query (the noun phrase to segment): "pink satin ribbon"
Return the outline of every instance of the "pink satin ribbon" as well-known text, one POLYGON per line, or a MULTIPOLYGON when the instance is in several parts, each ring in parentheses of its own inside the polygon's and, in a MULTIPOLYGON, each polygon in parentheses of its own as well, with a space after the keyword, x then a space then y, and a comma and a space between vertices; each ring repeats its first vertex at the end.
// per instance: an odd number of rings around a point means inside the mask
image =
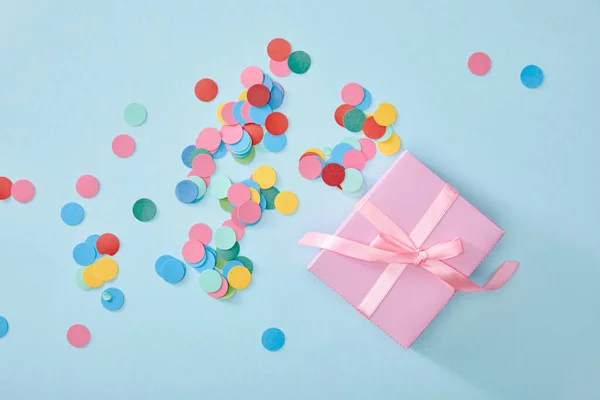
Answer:
POLYGON ((484 285, 480 286, 474 282, 442 261, 461 255, 463 251, 461 240, 457 237, 438 243, 426 249, 422 248, 424 242, 459 195, 452 187, 446 184, 409 235, 403 230, 382 211, 370 201, 365 199, 358 205, 358 211, 380 232, 371 243, 367 245, 332 235, 314 232, 307 233, 300 239, 299 244, 321 248, 363 261, 389 263, 357 308, 365 317, 370 318, 396 282, 408 264, 413 264, 423 268, 446 283, 455 290, 463 292, 474 292, 496 290, 505 284, 518 268, 519 262, 504 262, 484 285))

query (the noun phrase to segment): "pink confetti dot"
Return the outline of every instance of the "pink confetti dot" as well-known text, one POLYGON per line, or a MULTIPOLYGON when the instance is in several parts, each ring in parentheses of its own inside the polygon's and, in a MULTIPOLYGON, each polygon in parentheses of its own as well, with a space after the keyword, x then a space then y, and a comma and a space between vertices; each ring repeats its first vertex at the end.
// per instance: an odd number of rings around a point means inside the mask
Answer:
POLYGON ((290 68, 289 68, 287 60, 279 62, 272 60, 270 60, 269 65, 269 67, 271 71, 275 76, 280 77, 284 77, 288 76, 291 72, 290 68))
POLYGON ((121 158, 126 158, 130 157, 133 153, 135 149, 135 143, 134 139, 130 136, 126 134, 120 134, 113 139, 112 146, 113 153, 117 156, 121 158))
POLYGON ((207 154, 198 154, 192 162, 192 170, 199 174, 200 177, 206 177, 210 176, 215 172, 216 166, 213 159, 211 155, 207 154))
POLYGON ((227 144, 231 144, 238 143, 241 139, 243 135, 243 128, 238 124, 229 126, 227 125, 221 127, 221 134, 223 141, 227 144))
POLYGON ((355 106, 359 104, 363 101, 365 95, 363 87, 359 84, 355 83, 347 83, 342 89, 341 93, 341 97, 344 103, 355 106))
POLYGON ((28 180, 23 179, 17 181, 13 183, 11 190, 12 195, 15 200, 21 203, 26 203, 30 202, 33 198, 35 194, 35 188, 32 182, 28 180))
POLYGON ((343 156, 342 163, 345 168, 353 168, 362 171, 362 170, 366 164, 367 160, 366 155, 357 149, 350 150, 343 156))
POLYGON ((229 288, 229 286, 227 281, 224 276, 223 278, 222 276, 222 283, 220 289, 215 292, 210 293, 212 292, 206 293, 210 296, 214 298, 220 298, 224 296, 227 292, 229 288))
POLYGON ((233 113, 233 107, 234 107, 236 103, 234 102, 228 102, 222 107, 221 112, 221 116, 224 122, 228 125, 234 125, 238 124, 237 120, 234 118, 233 113))
POLYGON ((212 153, 216 152, 221 142, 221 135, 219 131, 215 128, 204 128, 199 134, 196 140, 196 148, 204 148, 212 153))
POLYGON ((197 223, 192 226, 189 231, 188 235, 190 240, 198 241, 205 245, 208 245, 212 239, 213 232, 211 228, 207 224, 201 223, 197 223))
POLYGON ((237 207, 238 211, 237 215, 239 220, 244 224, 248 225, 252 225, 260 220, 262 214, 262 210, 259 204, 250 200, 241 204, 237 207))
POLYGON ((321 158, 317 156, 308 156, 302 158, 299 162, 299 171, 302 177, 306 179, 312 180, 317 178, 320 176, 324 166, 321 158))
POLYGON ((91 335, 89 330, 86 326, 79 324, 75 324, 68 329, 67 334, 67 340, 72 346, 77 348, 81 348, 85 346, 89 343, 91 335))
POLYGON ((253 66, 249 66, 242 71, 240 78, 242 84, 245 88, 249 88, 256 84, 262 84, 264 78, 264 74, 260 68, 253 66))
POLYGON ((97 195, 99 188, 99 183, 96 177, 89 175, 83 175, 76 181, 76 190, 79 195, 85 198, 91 198, 97 195))
POLYGON ((249 112, 251 106, 249 102, 248 103, 247 101, 243 103, 241 109, 241 114, 245 121, 252 122, 249 112))
POLYGON ((376 154, 377 151, 375 143, 370 139, 366 138, 360 138, 359 142, 361 146, 361 151, 365 156, 367 160, 371 160, 376 154))
POLYGON ((183 245, 182 251, 182 255, 185 261, 195 264, 203 260, 205 256, 205 250, 204 245, 200 242, 194 240, 190 240, 183 245))
POLYGON ((230 228, 235 232, 236 236, 236 240, 239 241, 241 240, 244 234, 245 228, 241 226, 235 222, 231 219, 230 219, 223 222, 222 226, 225 226, 230 228))
POLYGON ((241 204, 251 199, 251 192, 248 186, 242 183, 233 183, 229 188, 227 192, 227 197, 231 204, 237 207, 241 204))
POLYGON ((471 72, 475 75, 480 76, 485 75, 490 69, 491 65, 491 61, 488 55, 482 52, 476 52, 471 55, 468 60, 468 67, 471 72))

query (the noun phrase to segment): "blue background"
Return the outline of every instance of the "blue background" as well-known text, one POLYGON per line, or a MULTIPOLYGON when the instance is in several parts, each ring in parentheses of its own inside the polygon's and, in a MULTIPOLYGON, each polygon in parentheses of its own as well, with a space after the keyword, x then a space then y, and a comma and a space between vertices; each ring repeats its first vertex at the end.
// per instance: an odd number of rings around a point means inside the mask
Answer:
MULTIPOLYGON (((13 200, 0 202, 0 313, 8 319, 11 331, 0 342, 0 399, 276 399, 596 399, 600 353, 598 215, 598 121, 600 6, 596 0, 566 1, 337 1, 277 2, 255 1, 2 1, 0 22, 0 175, 31 179, 38 189, 34 201, 23 206, 13 200), (520 260, 523 266, 505 288, 493 293, 456 295, 408 352, 401 348, 304 269, 317 250, 294 245, 304 231, 332 232, 356 202, 321 183, 303 180, 297 172, 297 159, 306 147, 333 145, 351 134, 336 125, 332 117, 343 84, 355 80, 370 90, 376 103, 388 100, 400 110, 396 130, 408 148, 508 233, 473 276, 479 282, 484 282, 502 260, 520 260), (192 223, 203 221, 215 227, 227 217, 212 197, 193 206, 181 205, 174 196, 174 185, 187 173, 179 154, 205 126, 218 126, 214 112, 219 102, 235 99, 240 91, 239 74, 248 64, 267 68, 266 44, 280 35, 312 56, 313 66, 306 75, 279 79, 287 90, 283 111, 290 117, 289 146, 280 154, 260 154, 250 166, 237 165, 230 156, 218 162, 218 171, 241 181, 258 165, 269 164, 279 172, 278 188, 297 192, 302 206, 291 218, 271 212, 242 239, 242 252, 256 265, 252 286, 225 303, 213 300, 200 290, 195 270, 179 285, 168 285, 154 273, 154 260, 164 252, 177 255, 192 223), (109 313, 100 306, 100 291, 84 292, 75 285, 71 249, 90 234, 111 231, 121 238, 120 273, 114 284, 125 292, 126 304, 120 312, 109 313), (193 96, 194 82, 209 75, 221 86, 217 101, 204 105, 193 96), (139 197, 150 197, 158 204, 158 217, 147 225, 134 220, 130 208, 139 197), (126 126, 121 111, 129 101, 141 101, 149 111, 148 121, 138 129, 126 126), (134 157, 120 160, 111 153, 111 139, 119 133, 130 133, 138 143, 134 157), (64 338, 67 328, 76 322, 88 325, 93 339, 85 350, 72 348, 64 338), (75 193, 75 180, 84 172, 98 176, 102 191, 95 199, 82 199, 75 193), (280 353, 268 353, 259 344, 264 328, 279 326, 288 338, 280 353), (77 227, 64 226, 59 216, 62 204, 78 200, 86 209, 85 221, 77 227), (477 78, 466 69, 467 57, 477 50, 490 54, 493 67, 487 76, 477 78), (536 90, 525 89, 518 80, 522 67, 537 63, 545 72, 545 82, 536 90)), ((370 185, 394 161, 380 154, 364 170, 370 185)))

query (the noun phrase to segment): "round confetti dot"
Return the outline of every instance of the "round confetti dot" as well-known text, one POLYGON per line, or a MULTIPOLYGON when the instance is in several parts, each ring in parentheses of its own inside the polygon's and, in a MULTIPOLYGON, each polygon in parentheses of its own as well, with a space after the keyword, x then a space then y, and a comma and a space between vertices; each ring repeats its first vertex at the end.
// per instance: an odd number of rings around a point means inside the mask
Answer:
POLYGON ((208 295, 214 298, 221 298, 226 295, 229 289, 229 286, 227 280, 223 277, 221 277, 222 281, 221 286, 216 292, 208 293, 208 295))
POLYGON ((211 176, 214 172, 216 168, 215 163, 211 155, 207 154, 198 154, 192 162, 192 169, 198 173, 202 177, 207 177, 211 176))
POLYGON ((213 153, 213 159, 219 159, 223 157, 227 154, 227 150, 226 146, 224 142, 221 142, 220 146, 219 144, 219 147, 215 153, 213 153))
POLYGON ((198 188, 198 194, 194 202, 195 203, 201 199, 203 198, 206 193, 207 189, 207 183, 206 179, 210 181, 209 177, 205 178, 196 176, 190 176, 188 179, 195 183, 198 188))
POLYGON ((236 125, 237 123, 233 115, 233 109, 236 103, 234 102, 226 102, 228 103, 224 104, 221 110, 221 116, 223 121, 228 125, 236 125))
POLYGON ((267 189, 273 187, 277 179, 277 175, 275 171, 272 167, 264 165, 256 168, 252 176, 253 180, 259 185, 260 189, 267 189))
POLYGON ((95 250, 96 248, 96 243, 100 235, 96 234, 95 234, 88 236, 84 242, 94 247, 95 250))
POLYGON ((195 183, 190 180, 183 180, 176 185, 175 192, 176 196, 179 201, 185 204, 189 204, 193 202, 198 197, 199 191, 198 187, 195 183))
POLYGON ((287 138, 285 134, 279 135, 273 135, 267 132, 264 135, 263 142, 261 143, 267 151, 276 153, 282 151, 286 146, 287 142, 287 138))
POLYGON ((276 209, 274 203, 275 199, 279 193, 278 189, 274 187, 270 187, 272 188, 265 189, 261 189, 261 193, 265 198, 267 203, 266 208, 268 210, 276 209))
POLYGON ((238 101, 240 102, 248 100, 247 99, 247 89, 243 91, 242 91, 238 97, 238 101))
POLYGON ((356 106, 357 109, 365 111, 363 110, 365 110, 371 105, 372 99, 370 92, 366 89, 363 88, 364 92, 364 97, 361 103, 357 105, 356 106))
POLYGON ((279 112, 273 112, 268 115, 265 121, 265 127, 267 131, 273 135, 280 135, 286 132, 288 128, 288 121, 287 117, 283 114, 279 112))
POLYGON ((542 84, 543 80, 543 72, 541 68, 535 65, 528 65, 522 69, 520 76, 521 81, 524 86, 528 88, 533 89, 538 87, 542 84))
POLYGON ((227 293, 222 297, 221 296, 220 300, 227 300, 234 296, 236 292, 236 290, 230 286, 229 285, 227 293))
POLYGON ((101 287, 104 283, 104 281, 95 275, 95 264, 92 264, 84 268, 82 275, 82 279, 85 285, 91 288, 97 288, 101 287))
POLYGON ((216 175, 211 178, 211 181, 208 189, 211 195, 218 199, 223 199, 227 197, 227 193, 229 188, 232 184, 229 178, 223 175, 216 175))
POLYGON ((265 86, 261 84, 257 84, 252 86, 248 90, 247 97, 248 101, 252 106, 257 107, 262 107, 269 103, 270 97, 270 90, 265 86))
POLYGON ((332 150, 330 147, 324 147, 323 149, 323 153, 325 157, 326 158, 327 158, 331 156, 332 150))
POLYGON ((275 61, 279 61, 279 62, 287 60, 291 52, 291 44, 286 40, 282 38, 276 38, 271 40, 267 46, 267 53, 270 58, 275 61))
POLYGON ((114 235, 110 233, 104 233, 98 237, 96 243, 96 247, 99 254, 114 255, 119 251, 120 245, 119 239, 114 235))
POLYGON ((279 108, 283 103, 284 98, 283 91, 277 86, 275 84, 271 90, 271 93, 269 103, 268 103, 272 110, 275 110, 279 108))
POLYGON ((337 124, 342 127, 345 127, 343 122, 345 114, 354 107, 348 104, 343 104, 339 106, 338 106, 334 114, 334 118, 337 124))
POLYGON ((361 150, 361 146, 360 143, 358 139, 354 137, 350 137, 343 140, 342 139, 342 143, 346 143, 351 145, 353 148, 357 150, 361 150))
POLYGON ((361 171, 365 166, 367 161, 366 157, 360 150, 352 149, 347 152, 343 157, 342 162, 343 167, 347 169, 352 168, 361 171))
POLYGON ((250 190, 248 186, 242 183, 236 183, 231 185, 227 193, 227 197, 232 205, 237 206, 251 199, 251 194, 250 190))
POLYGON ((182 255, 185 261, 195 264, 200 262, 204 259, 205 255, 205 250, 204 246, 201 242, 197 241, 190 240, 183 245, 182 251, 182 255))
POLYGON ((156 215, 157 209, 155 204, 152 200, 145 198, 141 198, 135 202, 132 209, 134 217, 139 221, 143 222, 147 222, 152 220, 156 215))
POLYGON ((135 149, 135 143, 134 139, 130 136, 126 134, 120 134, 113 139, 112 144, 112 150, 115 155, 121 158, 128 158, 134 153, 135 149))
POLYGON ((97 195, 99 188, 99 183, 96 177, 89 175, 83 175, 76 181, 76 190, 79 195, 85 198, 91 198, 97 195))
POLYGON ((271 351, 275 351, 280 350, 283 346, 285 342, 285 335, 280 329, 276 328, 269 328, 264 331, 262 335, 261 341, 262 345, 266 350, 271 351))
POLYGON ((79 268, 76 272, 75 277, 75 281, 78 287, 79 287, 83 290, 90 290, 91 288, 85 284, 85 282, 83 280, 83 273, 85 269, 86 268, 79 268))
POLYGON ((321 174, 324 167, 324 161, 320 157, 316 156, 310 156, 301 159, 299 163, 299 171, 302 177, 312 180, 318 178, 321 174))
POLYGON ((287 62, 290 70, 297 74, 302 74, 306 73, 309 69, 311 65, 311 61, 310 57, 306 52, 302 51, 293 51, 289 56, 287 62))
POLYGON ((322 172, 322 180, 329 186, 339 186, 343 181, 345 177, 345 172, 344 167, 340 165, 335 163, 330 163, 325 166, 322 172))
POLYGON ((347 83, 342 89, 341 93, 341 97, 344 102, 345 103, 350 105, 355 106, 359 104, 363 101, 365 94, 363 87, 359 84, 355 83, 347 83))
POLYGON ((241 74, 240 79, 243 86, 248 89, 254 85, 258 84, 262 84, 264 78, 264 74, 260 68, 253 66, 251 66, 244 69, 241 74))
POLYGON ((382 137, 386 132, 386 127, 378 124, 373 116, 369 116, 364 122, 362 128, 363 132, 368 138, 373 139, 378 139, 382 137))
POLYGON ((340 186, 344 192, 355 192, 360 189, 364 182, 364 177, 358 169, 350 168, 345 169, 345 177, 343 181, 340 186))
POLYGON ((259 125, 252 123, 248 123, 243 125, 243 130, 247 132, 251 138, 252 144, 254 146, 261 142, 263 138, 264 133, 262 127, 259 125))
POLYGON ((361 147, 361 151, 365 156, 367 160, 367 161, 373 159, 376 154, 377 151, 375 143, 371 140, 367 138, 361 138, 359 140, 361 147))
POLYGON ((248 154, 244 157, 236 157, 234 154, 234 160, 239 163, 245 165, 250 163, 254 158, 256 153, 254 147, 252 147, 248 154))
POLYGON ((101 296, 101 302, 104 308, 110 311, 116 311, 122 308, 124 301, 124 296, 123 292, 119 289, 112 287, 106 289, 101 296))
POLYGON ((199 134, 196 140, 196 148, 203 148, 207 150, 212 153, 216 152, 221 142, 221 133, 217 129, 213 128, 204 128, 199 134))
POLYGON ((267 75, 265 73, 262 84, 263 85, 264 85, 270 92, 273 87, 273 82, 271 78, 267 75))
POLYGON ((248 258, 244 256, 240 256, 236 259, 240 262, 252 273, 253 271, 253 262, 248 258))
POLYGON ((197 223, 192 226, 189 231, 188 236, 190 240, 197 241, 205 245, 208 245, 212 239, 212 230, 207 224, 203 223, 197 223))
POLYGON ((178 260, 174 258, 168 260, 164 263, 161 271, 163 279, 167 282, 173 284, 179 283, 185 277, 186 271, 184 264, 178 260))
POLYGON ((386 127, 386 131, 385 131, 384 135, 377 139, 375 139, 376 142, 380 142, 387 141, 391 136, 394 132, 393 131, 393 125, 389 125, 391 126, 386 127))
POLYGON ((491 66, 491 62, 490 57, 486 54, 482 52, 476 52, 471 55, 468 60, 468 67, 471 73, 475 75, 480 76, 485 75, 489 71, 491 66))
POLYGON ((11 195, 12 183, 12 181, 6 177, 0 177, 0 200, 4 200, 8 199, 11 195))
POLYGON ((226 226, 222 226, 216 230, 214 236, 214 241, 217 249, 227 250, 232 248, 236 244, 237 240, 234 230, 226 226))
POLYGON ((215 99, 218 93, 218 87, 215 81, 209 78, 203 78, 196 83, 194 91, 197 98, 201 101, 205 102, 209 102, 215 99))
POLYGON ((229 273, 231 270, 232 269, 237 266, 243 266, 243 262, 242 264, 239 260, 236 259, 234 260, 229 261, 223 266, 222 273, 225 278, 227 278, 229 273))
POLYGON ((85 212, 83 208, 79 203, 71 202, 64 205, 61 210, 61 218, 66 225, 73 226, 79 225, 83 221, 85 212))
POLYGON ((322 160, 326 160, 327 157, 325 156, 324 152, 317 148, 310 148, 306 150, 305 153, 311 152, 314 153, 319 156, 322 160))
POLYGON ((242 139, 243 135, 243 131, 242 126, 238 124, 239 125, 227 126, 223 126, 220 132, 222 139, 226 144, 231 144, 238 143, 242 139))
POLYGON ((288 64, 287 60, 279 62, 270 59, 269 64, 269 68, 270 70, 273 74, 274 75, 278 77, 284 77, 288 76, 291 72, 291 70, 288 64))
POLYGON ((385 155, 391 155, 395 154, 400 150, 401 144, 401 140, 397 134, 393 133, 387 141, 383 142, 377 142, 377 146, 380 152, 385 155))
POLYGON ((216 257, 217 257, 216 253, 213 249, 208 246, 206 246, 205 251, 206 256, 205 261, 201 263, 200 267, 195 267, 196 271, 201 273, 205 270, 214 269, 216 264, 216 257))
POLYGON ((235 232, 237 241, 241 240, 244 234, 245 228, 241 226, 232 220, 230 219, 223 222, 222 226, 225 226, 230 228, 235 232))
POLYGON ((95 264, 93 264, 93 272, 96 277, 97 278, 105 282, 115 279, 118 273, 118 266, 117 262, 113 259, 109 257, 104 257, 97 260, 95 264))
POLYGON ((279 212, 284 215, 290 215, 294 213, 298 207, 298 199, 297 195, 292 192, 288 191, 282 191, 275 197, 274 203, 275 209, 279 212))
POLYGON ((91 336, 89 329, 85 326, 80 324, 75 324, 70 327, 67 332, 67 339, 68 343, 74 347, 79 348, 85 347, 89 343, 91 336))
POLYGON ((222 209, 226 212, 231 213, 233 209, 233 207, 227 198, 221 198, 223 199, 219 199, 219 204, 221 208, 222 209))
POLYGON ((376 110, 373 115, 376 123, 382 126, 387 126, 392 125, 395 121, 397 117, 397 113, 396 109, 392 104, 388 103, 381 103, 376 110))
POLYGON ((238 210, 238 218, 243 224, 248 225, 253 225, 258 222, 261 218, 262 214, 262 210, 259 204, 255 202, 251 201, 247 201, 239 205, 238 210))
POLYGON ((22 203, 26 203, 30 202, 33 198, 35 194, 35 188, 32 182, 28 180, 22 179, 23 180, 18 180, 12 184, 11 191, 13 198, 18 202, 22 203))
POLYGON ((256 202, 254 203, 260 204, 260 195, 259 190, 261 189, 257 189, 254 187, 249 187, 251 194, 251 201, 256 202))
POLYGON ((255 123, 263 126, 268 116, 272 111, 271 107, 268 104, 262 107, 258 107, 250 106, 248 113, 251 121, 255 123))
POLYGON ((200 285, 203 290, 208 293, 213 293, 218 291, 221 287, 223 283, 222 275, 218 271, 214 270, 205 270, 200 274, 199 279, 200 285))
POLYGON ((147 110, 142 104, 133 102, 127 105, 124 110, 123 115, 125 122, 131 126, 137 126, 142 125, 146 121, 147 115, 147 110))
POLYGON ((248 122, 243 117, 241 113, 241 111, 242 107, 245 102, 246 101, 238 101, 234 106, 232 112, 235 119, 239 124, 244 124, 248 122))
POLYGON ((224 249, 217 248, 217 256, 222 259, 228 261, 235 259, 239 254, 240 250, 240 246, 238 242, 237 242, 229 249, 224 250, 224 249))
POLYGON ((97 256, 96 249, 91 245, 87 243, 80 243, 75 246, 72 253, 74 261, 78 264, 82 266, 87 266, 92 264, 95 260, 97 256))
POLYGON ((3 338, 7 333, 9 328, 8 321, 2 316, 0 316, 0 338, 3 338))
POLYGON ((204 148, 195 148, 190 154, 189 158, 190 168, 192 168, 192 164, 194 159, 199 155, 204 154, 209 155, 211 154, 210 151, 204 148))
POLYGON ((159 257, 158 258, 155 263, 155 271, 158 275, 162 277, 162 269, 165 263, 170 260, 175 260, 175 258, 170 255, 163 255, 159 257))
POLYGON ((352 132, 359 132, 362 130, 366 117, 363 111, 354 108, 349 109, 344 115, 343 120, 344 127, 348 130, 352 132))
POLYGON ((252 279, 252 275, 246 267, 242 266, 236 266, 231 269, 228 274, 227 279, 229 283, 234 289, 239 290, 246 288, 250 283, 252 279))
POLYGON ((329 163, 331 163, 342 164, 344 155, 349 151, 354 149, 353 148, 350 144, 342 142, 338 144, 333 148, 331 156, 328 162, 329 163))

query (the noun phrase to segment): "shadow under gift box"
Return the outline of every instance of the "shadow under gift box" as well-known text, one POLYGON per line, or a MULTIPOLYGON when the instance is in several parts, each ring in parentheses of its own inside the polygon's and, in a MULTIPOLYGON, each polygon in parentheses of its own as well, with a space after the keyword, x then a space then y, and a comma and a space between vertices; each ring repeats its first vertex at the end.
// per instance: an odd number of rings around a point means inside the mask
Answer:
MULTIPOLYGON (((501 238, 504 232, 411 154, 405 151, 357 205, 350 216, 341 225, 333 236, 373 247, 382 232, 360 210, 366 202, 386 219, 410 235, 415 242, 421 242, 420 246, 415 246, 413 254, 418 258, 424 251, 453 240, 462 246, 462 252, 457 252, 449 258, 442 258, 445 267, 471 286, 463 291, 482 290, 467 279, 501 238), (454 197, 443 210, 437 209, 440 219, 428 224, 421 223, 428 217, 431 221, 431 210, 445 201, 443 193, 455 193, 454 197), (432 225, 425 233, 419 228, 425 225, 432 225), (426 239, 418 240, 415 235, 426 239)), ((421 265, 403 263, 388 287, 381 287, 381 282, 399 264, 389 262, 367 261, 322 249, 308 267, 309 271, 325 283, 404 348, 409 348, 455 293, 460 284, 453 286, 451 278, 444 281, 421 265), (379 288, 379 298, 373 302, 375 288, 379 288)), ((502 265, 485 287, 491 290, 501 286, 516 270, 518 262, 507 262, 502 265)), ((315 241, 328 239, 319 239, 314 236, 330 236, 316 233, 307 233, 299 244, 315 245, 315 241)), ((343 240, 341 247, 352 247, 352 243, 343 240)), ((441 262, 435 259, 432 264, 441 262)))

